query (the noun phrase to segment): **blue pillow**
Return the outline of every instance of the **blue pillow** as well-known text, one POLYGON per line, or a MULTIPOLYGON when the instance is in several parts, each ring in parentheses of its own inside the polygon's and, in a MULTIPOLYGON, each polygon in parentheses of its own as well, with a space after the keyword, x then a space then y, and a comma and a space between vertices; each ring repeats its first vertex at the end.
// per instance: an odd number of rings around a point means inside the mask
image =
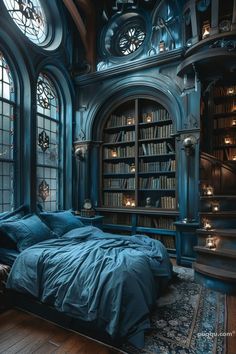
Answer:
MULTIPOLYGON (((29 212, 29 207, 25 205, 23 205, 11 212, 5 212, 0 214, 0 227, 2 222, 15 221, 21 218, 29 212)), ((16 250, 17 248, 16 242, 10 238, 9 237, 9 236, 0 229, 0 247, 6 248, 8 249, 12 249, 16 250)))
POLYGON ((64 234, 73 229, 83 227, 84 225, 80 220, 69 211, 61 211, 57 212, 44 212, 40 213, 40 216, 45 223, 47 224, 50 229, 60 237, 64 234))
POLYGON ((56 237, 56 235, 52 233, 50 229, 43 223, 37 215, 29 215, 25 217, 16 221, 6 222, 0 223, 0 230, 16 243, 18 251, 21 251, 39 242, 50 239, 56 237))

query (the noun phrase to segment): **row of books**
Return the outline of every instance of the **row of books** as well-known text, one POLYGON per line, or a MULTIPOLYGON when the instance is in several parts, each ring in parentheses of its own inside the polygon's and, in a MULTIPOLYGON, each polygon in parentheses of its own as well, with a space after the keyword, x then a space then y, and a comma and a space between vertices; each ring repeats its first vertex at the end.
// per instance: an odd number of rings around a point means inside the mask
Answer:
POLYGON ((145 145, 143 142, 139 149, 139 154, 140 156, 147 155, 159 155, 166 154, 174 152, 174 148, 173 145, 168 142, 164 141, 165 142, 157 143, 146 143, 145 145))
POLYGON ((233 86, 221 87, 223 86, 215 87, 214 90, 214 94, 215 96, 219 96, 221 97, 235 95, 236 93, 236 85, 231 85, 233 86))
POLYGON ((235 144, 236 144, 236 137, 230 136, 226 135, 228 136, 218 135, 214 135, 213 138, 213 144, 216 146, 225 145, 230 144, 228 145, 235 144))
POLYGON ((128 130, 126 131, 119 131, 118 133, 112 134, 105 134, 105 141, 103 142, 131 142, 135 140, 135 131, 133 130, 128 130))
POLYGON ((140 178, 139 181, 139 185, 140 189, 174 189, 175 187, 175 178, 164 176, 159 176, 161 177, 156 177, 140 178))
POLYGON ((104 189, 135 189, 135 178, 105 178, 104 181, 104 189))
POLYGON ((122 207, 123 205, 123 193, 117 192, 113 193, 115 192, 109 193, 111 192, 104 192, 104 198, 103 202, 104 206, 111 207, 122 207))
POLYGON ((164 217, 154 218, 149 216, 143 215, 145 216, 139 216, 138 219, 138 226, 142 226, 147 227, 153 228, 151 227, 162 229, 175 230, 175 225, 173 224, 175 221, 175 219, 171 218, 164 217))
POLYGON ((128 164, 123 162, 116 163, 112 162, 113 163, 105 163, 104 166, 104 173, 130 173, 133 171, 131 170, 133 165, 128 164))
POLYGON ((167 236, 159 235, 149 234, 148 236, 163 243, 167 249, 174 249, 176 248, 175 243, 175 238, 172 236, 167 236))
POLYGON ((110 117, 110 118, 107 123, 106 128, 116 127, 128 125, 132 125, 135 124, 135 118, 131 115, 124 115, 118 116, 114 114, 113 113, 110 117))
POLYGON ((104 158, 109 158, 126 157, 134 157, 135 153, 135 146, 126 146, 122 147, 120 146, 116 148, 104 148, 104 158))
POLYGON ((176 198, 174 197, 168 196, 164 196, 160 198, 160 207, 166 209, 175 209, 176 207, 176 198))
POLYGON ((131 225, 131 214, 117 214, 112 213, 114 214, 109 214, 105 215, 104 220, 104 224, 110 224, 127 225, 131 225))
POLYGON ((140 172, 160 172, 175 171, 176 169, 176 162, 177 161, 170 159, 167 161, 162 161, 148 162, 144 162, 141 158, 140 165, 140 172))
POLYGON ((236 148, 226 148, 222 149, 218 149, 213 151, 213 155, 218 159, 221 160, 236 161, 236 148))
POLYGON ((168 138, 173 132, 173 126, 172 124, 168 124, 168 125, 157 126, 145 128, 140 129, 140 139, 147 139, 164 138, 168 138))
POLYGON ((232 102, 226 102, 224 103, 218 104, 214 106, 214 113, 216 114, 227 113, 236 111, 236 105, 232 102))
POLYGON ((145 123, 150 123, 154 122, 165 121, 170 120, 170 116, 167 110, 163 108, 159 108, 158 110, 148 112, 144 112, 142 115, 142 122, 145 123))
POLYGON ((229 128, 236 127, 236 113, 235 116, 232 120, 231 116, 230 118, 219 118, 214 120, 214 129, 223 128, 229 128))

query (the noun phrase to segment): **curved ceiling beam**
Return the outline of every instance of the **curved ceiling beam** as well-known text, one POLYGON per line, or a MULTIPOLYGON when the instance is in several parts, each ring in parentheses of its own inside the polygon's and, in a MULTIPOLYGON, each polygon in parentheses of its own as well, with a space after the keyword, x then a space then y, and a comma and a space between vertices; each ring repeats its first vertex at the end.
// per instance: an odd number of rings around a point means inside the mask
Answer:
POLYGON ((84 46, 86 51, 86 56, 88 53, 88 48, 87 35, 87 31, 83 21, 80 15, 76 6, 73 1, 74 0, 63 0, 64 3, 70 13, 79 32, 84 46))
POLYGON ((95 60, 96 60, 95 56, 96 52, 95 53, 96 43, 96 32, 95 27, 96 19, 94 7, 91 0, 76 0, 77 3, 80 8, 84 11, 86 18, 86 23, 87 31, 86 36, 88 49, 87 54, 87 58, 91 66, 92 70, 94 70, 95 66, 95 60))

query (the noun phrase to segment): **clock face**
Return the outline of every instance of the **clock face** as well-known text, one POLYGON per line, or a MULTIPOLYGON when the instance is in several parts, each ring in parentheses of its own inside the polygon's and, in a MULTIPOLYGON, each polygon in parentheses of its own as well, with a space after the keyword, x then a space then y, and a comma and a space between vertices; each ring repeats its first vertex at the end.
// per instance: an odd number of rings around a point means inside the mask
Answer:
POLYGON ((92 204, 90 200, 91 199, 85 199, 84 202, 83 206, 85 210, 86 209, 91 209, 92 208, 92 204))

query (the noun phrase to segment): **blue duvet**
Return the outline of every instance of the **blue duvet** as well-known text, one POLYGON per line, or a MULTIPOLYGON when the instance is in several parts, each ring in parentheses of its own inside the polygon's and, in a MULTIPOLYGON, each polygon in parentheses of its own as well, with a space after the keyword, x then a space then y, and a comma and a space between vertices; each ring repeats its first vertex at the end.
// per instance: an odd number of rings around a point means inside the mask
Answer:
POLYGON ((94 227, 88 226, 72 230, 59 239, 52 239, 41 242, 25 250, 19 255, 14 263, 7 282, 7 287, 22 292, 31 294, 45 303, 53 305, 56 309, 73 317, 88 321, 94 321, 99 328, 105 331, 113 338, 127 338, 137 346, 143 346, 144 330, 150 328, 149 319, 150 308, 154 305, 162 280, 170 280, 172 269, 166 249, 159 241, 153 240, 145 236, 122 236, 105 233, 94 227))

